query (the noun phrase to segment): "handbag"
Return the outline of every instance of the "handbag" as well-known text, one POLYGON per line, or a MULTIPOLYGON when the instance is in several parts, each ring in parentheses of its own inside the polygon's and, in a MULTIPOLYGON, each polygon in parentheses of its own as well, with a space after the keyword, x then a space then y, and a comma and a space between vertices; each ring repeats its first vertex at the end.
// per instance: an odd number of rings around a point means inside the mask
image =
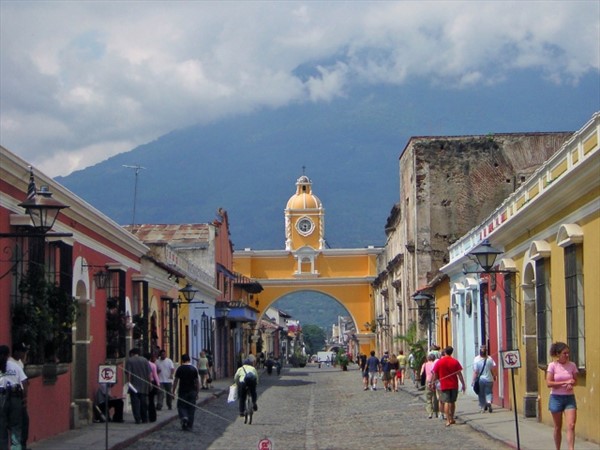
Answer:
POLYGON ((473 385, 473 389, 476 394, 479 394, 480 389, 479 380, 480 377, 486 365, 487 361, 487 356, 484 360, 484 363, 479 374, 475 380, 473 385))
POLYGON ((228 403, 232 403, 236 401, 238 398, 238 388, 236 384, 232 384, 229 389, 228 402, 228 403))

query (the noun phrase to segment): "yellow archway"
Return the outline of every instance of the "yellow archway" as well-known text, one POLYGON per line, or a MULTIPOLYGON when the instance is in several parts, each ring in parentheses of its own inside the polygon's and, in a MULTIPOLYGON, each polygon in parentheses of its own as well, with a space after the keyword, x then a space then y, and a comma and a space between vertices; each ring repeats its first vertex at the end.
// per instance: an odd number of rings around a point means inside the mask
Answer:
POLYGON ((296 193, 288 201, 285 211, 285 228, 286 238, 284 250, 258 250, 246 249, 234 252, 234 271, 260 283, 264 290, 260 293, 259 314, 261 315, 276 301, 287 294, 308 290, 320 292, 335 299, 347 309, 356 327, 361 352, 367 353, 375 347, 375 337, 364 325, 374 320, 374 307, 372 283, 375 279, 377 272, 376 259, 384 249, 372 246, 355 249, 334 249, 326 248, 324 233, 325 211, 320 201, 312 192, 312 182, 304 175, 296 181, 296 193))

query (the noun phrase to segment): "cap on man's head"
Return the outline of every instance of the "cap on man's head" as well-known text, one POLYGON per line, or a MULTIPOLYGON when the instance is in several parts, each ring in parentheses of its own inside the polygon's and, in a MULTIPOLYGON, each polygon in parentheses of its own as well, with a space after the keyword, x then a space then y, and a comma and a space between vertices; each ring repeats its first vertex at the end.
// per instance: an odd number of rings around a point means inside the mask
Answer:
POLYGON ((252 365, 252 363, 250 359, 248 358, 247 358, 243 360, 243 364, 246 365, 252 365))

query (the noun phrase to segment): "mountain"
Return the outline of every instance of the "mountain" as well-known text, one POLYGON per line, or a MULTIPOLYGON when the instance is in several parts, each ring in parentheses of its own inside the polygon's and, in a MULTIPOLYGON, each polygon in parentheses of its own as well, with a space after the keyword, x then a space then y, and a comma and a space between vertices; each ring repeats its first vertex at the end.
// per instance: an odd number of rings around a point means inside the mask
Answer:
POLYGON ((135 183, 134 171, 122 165, 143 166, 137 178, 135 223, 205 223, 213 220, 219 206, 228 211, 234 248, 284 249, 284 207, 295 190, 295 181, 304 171, 313 183, 313 191, 322 201, 326 211, 326 241, 333 248, 354 248, 385 243, 384 224, 393 204, 399 200, 398 158, 411 135, 450 135, 534 131, 559 131, 578 128, 589 119, 598 106, 585 96, 597 90, 594 77, 582 80, 580 87, 540 85, 538 77, 524 76, 517 88, 513 85, 496 85, 467 90, 449 90, 414 83, 401 86, 362 86, 328 103, 299 103, 276 109, 264 109, 203 125, 176 130, 153 141, 56 180, 122 225, 132 224, 135 183), (590 105, 575 111, 569 107, 570 102, 590 105))

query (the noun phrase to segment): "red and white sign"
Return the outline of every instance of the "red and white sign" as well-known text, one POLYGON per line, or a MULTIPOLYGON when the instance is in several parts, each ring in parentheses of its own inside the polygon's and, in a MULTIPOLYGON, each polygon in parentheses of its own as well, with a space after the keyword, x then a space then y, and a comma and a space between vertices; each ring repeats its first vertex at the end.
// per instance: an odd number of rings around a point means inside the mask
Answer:
POLYGON ((113 384, 117 382, 117 369, 116 365, 100 365, 98 374, 99 378, 99 383, 104 384, 113 384))
POLYGON ((521 367, 520 355, 519 350, 513 350, 509 351, 500 352, 501 357, 503 364, 504 369, 512 369, 521 367))
POLYGON ((258 444, 258 450, 272 450, 273 446, 272 447, 272 442, 267 438, 263 438, 265 439, 260 440, 258 444))

